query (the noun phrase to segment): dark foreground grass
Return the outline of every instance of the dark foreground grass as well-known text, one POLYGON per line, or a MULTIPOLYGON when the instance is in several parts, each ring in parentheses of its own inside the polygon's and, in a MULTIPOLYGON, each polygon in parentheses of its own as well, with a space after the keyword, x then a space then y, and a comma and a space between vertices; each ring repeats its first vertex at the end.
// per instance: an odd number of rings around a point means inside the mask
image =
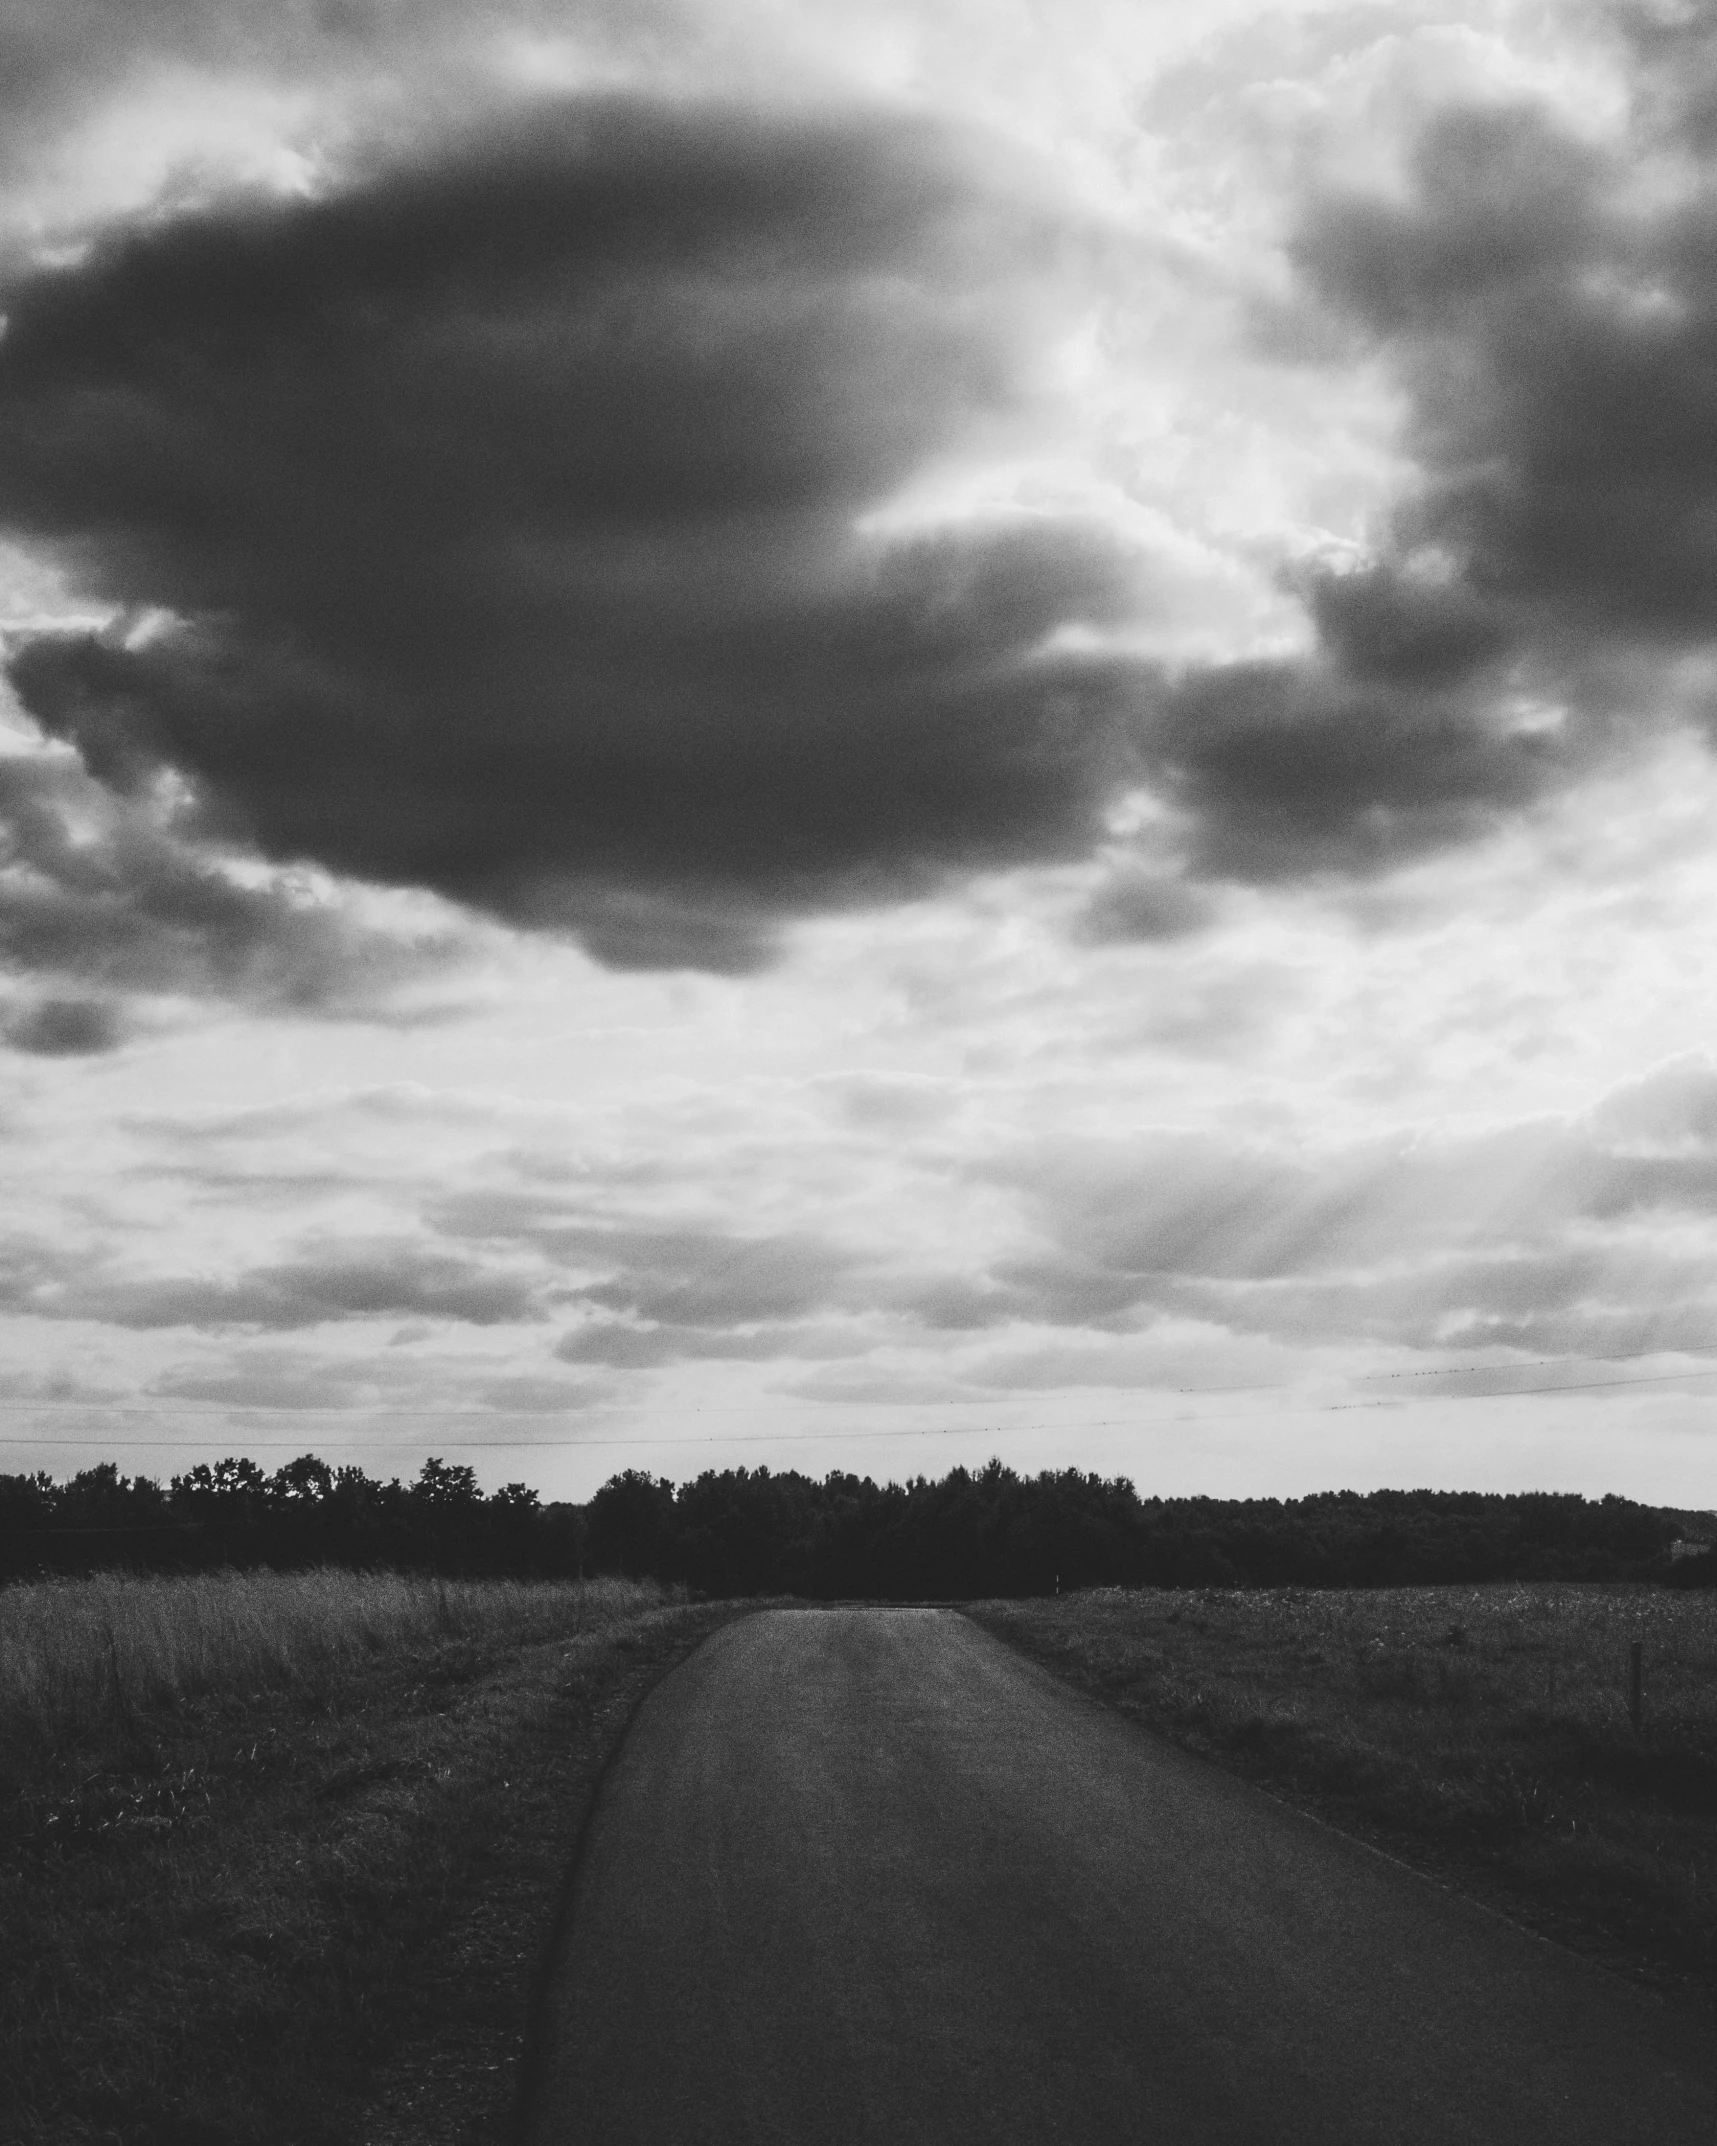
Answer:
POLYGON ((642 1692, 736 1606, 687 1606, 650 1584, 546 1588, 451 1586, 359 1575, 256 1575, 148 1582, 79 1582, 0 1593, 0 2132, 7 2146, 472 2146, 506 2137, 537 1976, 581 1820, 600 1769, 642 1692))
POLYGON ((1317 1593, 1298 1590, 1095 1591, 1049 1600, 971 1605, 976 1620, 1071 1681, 1298 1805, 1542 1930, 1641 1978, 1717 2000, 1717 1597, 1621 1585, 1506 1585, 1317 1593), (1639 1732, 1628 1717, 1628 1657, 1633 1640, 1643 1643, 1644 1701, 1639 1732))

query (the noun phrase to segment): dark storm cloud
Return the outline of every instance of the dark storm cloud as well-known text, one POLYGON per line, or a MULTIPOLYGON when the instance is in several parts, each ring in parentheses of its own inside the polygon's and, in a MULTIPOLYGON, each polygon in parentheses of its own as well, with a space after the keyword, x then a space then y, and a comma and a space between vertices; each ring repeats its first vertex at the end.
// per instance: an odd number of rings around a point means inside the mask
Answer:
POLYGON ((543 106, 415 161, 379 163, 319 200, 236 200, 110 233, 74 262, 13 278, 0 354, 0 521, 56 554, 91 597, 176 619, 145 633, 36 634, 10 664, 28 709, 119 793, 170 766, 270 856, 437 891, 519 922, 570 931, 615 965, 754 968, 788 915, 927 892, 954 873, 1091 852, 1116 792, 1141 783, 1179 807, 1185 877, 1121 866, 1075 928, 1091 941, 1164 939, 1209 923, 1199 880, 1366 874, 1480 834, 1596 767, 1676 706, 1664 662, 1717 636, 1717 192, 1634 207, 1621 170, 1526 111, 1451 114, 1427 133, 1405 199, 1321 199, 1295 246, 1303 302, 1398 370, 1421 476, 1368 565, 1297 575, 1316 646, 1293 659, 1162 669, 1084 652, 1065 628, 1122 626, 1138 617, 1144 567, 1087 525, 1033 517, 886 541, 854 531, 862 512, 1017 411, 1082 240, 974 139, 881 114, 801 120, 632 99, 543 106))
POLYGON ((1295 251, 1306 287, 1359 341, 1389 356, 1409 394, 1407 445, 1423 479, 1399 506, 1386 552, 1361 573, 1314 575, 1302 586, 1320 641, 1314 657, 1209 671, 1190 678, 1172 703, 1164 735, 1168 782, 1195 814, 1195 855, 1202 869, 1263 877, 1311 866, 1360 869, 1476 832, 1592 766, 1671 707, 1664 662, 1717 638, 1717 196, 1709 182, 1643 207, 1628 195, 1628 173, 1525 109, 1447 114, 1423 138, 1406 200, 1326 199, 1309 215, 1295 251))
POLYGON ((1088 528, 1041 520, 886 545, 854 536, 852 518, 983 423, 1015 412, 1072 236, 963 139, 908 121, 796 122, 614 101, 554 107, 430 164, 385 171, 319 202, 242 202, 109 238, 76 264, 15 281, 0 359, 0 519, 57 552, 93 596, 172 611, 182 623, 149 639, 39 634, 16 654, 11 675, 29 711, 120 788, 170 762, 242 817, 266 851, 385 881, 427 885, 516 919, 573 928, 614 962, 750 966, 784 910, 924 890, 949 871, 1080 852, 1124 764, 1136 681, 1123 666, 1041 652, 1056 628, 1119 619, 1133 602, 1127 560, 1088 528))
MULTIPOLYGON (((1151 747, 1159 779, 1189 812, 1194 870, 1242 879, 1370 870, 1477 834, 1602 762, 1655 722, 1689 713, 1670 668, 1681 653, 1708 649, 1717 633, 1717 198, 1710 170, 1675 196, 1643 202, 1627 164, 1569 140, 1533 109, 1446 113, 1421 140, 1405 199, 1323 198, 1307 214, 1294 250, 1303 296, 1323 312, 1308 348, 1327 352, 1330 320, 1349 338, 1345 356, 1368 349, 1386 357, 1408 394, 1405 446, 1421 469, 1378 555, 1358 572, 1315 571, 1298 580, 1318 641, 1307 657, 1197 670, 1168 699, 1151 747)), ((1688 121, 1679 145, 1707 158, 1713 145, 1688 121)))
POLYGON ((1417 159, 1415 197, 1405 204, 1331 202, 1310 222, 1300 254, 1312 283, 1362 330, 1392 347, 1414 397, 1409 441, 1429 479, 1402 527, 1411 542, 1441 546, 1460 566, 1453 598, 1467 610, 1466 634, 1559 643, 1578 653, 1612 635, 1670 644, 1707 640, 1717 623, 1717 383, 1717 206, 1708 184, 1660 206, 1630 206, 1623 172, 1558 136, 1540 116, 1521 111, 1451 116, 1429 132, 1417 159))
POLYGON ((1562 736, 1507 729, 1490 687, 1453 694, 1410 679, 1375 681, 1354 678, 1340 660, 1322 656, 1302 661, 1237 664, 1192 675, 1172 694, 1157 742, 1157 778, 1190 816, 1194 871, 1216 877, 1268 879, 1314 872, 1363 873, 1479 835, 1583 763, 1562 736))
POLYGON ((281 875, 234 877, 149 797, 117 798, 67 756, 19 755, 0 758, 0 968, 101 989, 35 995, 0 1013, 0 1036, 15 1048, 49 1054, 101 1051, 121 1041, 125 1022, 113 995, 176 993, 235 997, 258 1005, 384 1017, 397 987, 447 967, 459 954, 458 934, 444 930, 412 940, 364 928, 332 903, 281 875))

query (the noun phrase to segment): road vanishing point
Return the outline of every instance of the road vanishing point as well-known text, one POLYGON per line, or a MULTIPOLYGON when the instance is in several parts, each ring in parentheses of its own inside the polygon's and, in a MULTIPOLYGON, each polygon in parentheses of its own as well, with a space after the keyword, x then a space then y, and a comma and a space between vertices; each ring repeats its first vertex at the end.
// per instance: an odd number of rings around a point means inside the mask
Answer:
POLYGON ((1717 2051, 1692 2016, 1315 1823, 1060 1683, 952 1610, 795 1608, 755 1614, 720 1630, 650 1694, 606 1779, 585 1838, 526 2128, 532 2146, 1120 2146, 1712 2146, 1717 2139, 1717 2051))

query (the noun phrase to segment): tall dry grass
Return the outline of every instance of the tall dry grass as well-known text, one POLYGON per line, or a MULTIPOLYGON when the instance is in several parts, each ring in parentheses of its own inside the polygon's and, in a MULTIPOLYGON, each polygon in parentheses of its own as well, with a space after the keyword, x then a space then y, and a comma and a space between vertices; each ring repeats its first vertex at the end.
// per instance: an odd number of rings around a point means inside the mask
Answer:
POLYGON ((301 1573, 233 1572, 171 1577, 110 1574, 0 1588, 0 1773, 21 1774, 75 1750, 107 1754, 134 1732, 138 1721, 212 1694, 239 1697, 278 1687, 315 1688, 382 1651, 410 1651, 450 1640, 524 1644, 600 1629, 640 1615, 667 1599, 657 1582, 604 1579, 576 1582, 456 1581, 324 1569, 301 1573))

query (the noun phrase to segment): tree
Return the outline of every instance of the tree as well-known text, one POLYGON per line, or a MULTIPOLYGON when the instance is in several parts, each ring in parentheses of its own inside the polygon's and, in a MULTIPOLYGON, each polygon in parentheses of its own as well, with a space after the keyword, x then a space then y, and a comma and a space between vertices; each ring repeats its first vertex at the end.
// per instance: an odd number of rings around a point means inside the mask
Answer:
POLYGON ((249 1515, 268 1493, 268 1478, 257 1464, 247 1458, 227 1456, 213 1464, 200 1463, 171 1481, 173 1504, 189 1508, 196 1515, 229 1519, 249 1515))
POLYGON ((275 1497, 284 1501, 320 1501, 332 1495, 334 1485, 334 1471, 315 1454, 307 1453, 278 1469, 269 1487, 275 1497))
POLYGON ((588 1508, 590 1556, 599 1570, 616 1571, 627 1576, 669 1576, 668 1567, 675 1534, 674 1485, 641 1471, 628 1470, 610 1479, 595 1495, 588 1508))
POLYGON ((425 1504, 438 1509, 463 1508, 475 1505, 480 1497, 474 1469, 466 1464, 449 1464, 432 1456, 424 1461, 413 1489, 413 1496, 425 1504))

